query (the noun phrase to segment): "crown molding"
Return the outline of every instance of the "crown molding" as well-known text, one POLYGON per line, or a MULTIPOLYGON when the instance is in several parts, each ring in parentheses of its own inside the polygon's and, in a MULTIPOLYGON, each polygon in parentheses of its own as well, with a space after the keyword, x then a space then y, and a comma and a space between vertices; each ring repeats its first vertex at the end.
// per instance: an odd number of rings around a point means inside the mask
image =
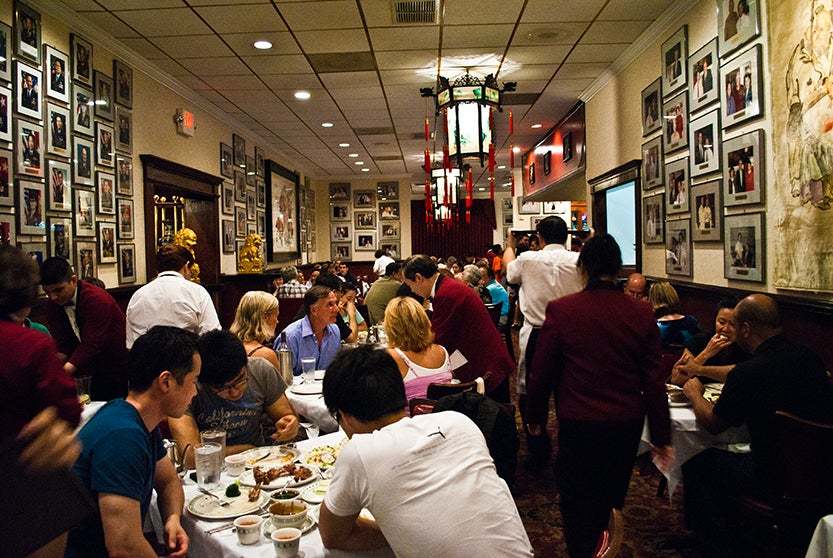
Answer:
POLYGON ((628 46, 616 60, 597 78, 585 89, 578 98, 585 103, 591 99, 617 75, 657 41, 657 37, 664 37, 674 31, 672 27, 678 19, 691 10, 700 0, 675 0, 632 44, 628 46))
MULTIPOLYGON (((108 33, 84 18, 60 1, 48 0, 27 0, 28 4, 62 22, 73 32, 78 32, 97 46, 106 50, 165 87, 236 131, 244 131, 260 144, 270 147, 271 151, 284 159, 278 163, 288 168, 297 166, 297 162, 258 133, 230 115, 194 90, 167 73, 108 33)), ((301 168, 301 172, 306 176, 311 176, 307 169, 301 168)))

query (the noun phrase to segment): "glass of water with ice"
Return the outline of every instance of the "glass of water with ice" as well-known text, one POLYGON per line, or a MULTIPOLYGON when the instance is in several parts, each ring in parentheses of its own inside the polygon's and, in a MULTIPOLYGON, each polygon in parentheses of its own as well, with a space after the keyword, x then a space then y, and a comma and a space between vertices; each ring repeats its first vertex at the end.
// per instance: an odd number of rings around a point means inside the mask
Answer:
POLYGON ((222 448, 220 444, 216 443, 203 443, 195 448, 195 464, 197 476, 197 482, 200 487, 207 490, 214 490, 220 487, 220 476, 222 468, 222 448))

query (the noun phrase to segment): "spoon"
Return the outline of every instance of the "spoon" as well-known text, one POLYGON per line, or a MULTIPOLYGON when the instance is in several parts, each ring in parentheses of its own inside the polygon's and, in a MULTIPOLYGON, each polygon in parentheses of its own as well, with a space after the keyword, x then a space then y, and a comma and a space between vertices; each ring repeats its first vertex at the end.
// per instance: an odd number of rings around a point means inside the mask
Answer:
POLYGON ((198 487, 198 490, 202 493, 216 499, 221 507, 230 505, 230 502, 222 498, 202 487, 198 487))

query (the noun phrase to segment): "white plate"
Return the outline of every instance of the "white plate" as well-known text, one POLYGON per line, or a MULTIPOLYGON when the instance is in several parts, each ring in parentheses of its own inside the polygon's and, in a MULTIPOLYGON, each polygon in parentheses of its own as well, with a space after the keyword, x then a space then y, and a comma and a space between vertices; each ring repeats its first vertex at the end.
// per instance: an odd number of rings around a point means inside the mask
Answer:
MULTIPOLYGON (((303 465, 311 470, 313 474, 309 478, 296 482, 289 476, 285 476, 279 477, 268 484, 261 485, 264 490, 274 490, 285 487, 293 488, 306 485, 319 479, 320 473, 317 467, 309 465, 303 465), (287 484, 288 479, 290 482, 287 484)), ((253 470, 246 470, 239 478, 240 484, 252 487, 256 485, 253 470)))
MULTIPOLYGON (((310 513, 308 507, 308 513, 301 528, 302 534, 305 534, 311 530, 317 523, 317 518, 310 513)), ((265 538, 271 540, 271 534, 274 529, 274 525, 268 517, 264 519, 263 526, 263 534, 265 538)))
POLYGON ((688 407, 692 405, 689 401, 679 402, 673 402, 669 401, 669 407, 674 408, 688 407))
POLYGON ((270 448, 266 447, 261 447, 255 448, 239 453, 246 459, 246 468, 251 467, 255 462, 260 460, 266 457, 270 452, 270 448))
POLYGON ((314 373, 314 379, 317 381, 323 381, 326 371, 327 370, 316 370, 314 373))
POLYGON ((301 452, 297 449, 277 446, 271 447, 256 448, 260 453, 260 455, 263 459, 252 464, 247 463, 245 468, 250 469, 256 466, 269 468, 272 467, 279 467, 293 462, 299 457, 301 452))
POLYGON ((317 488, 323 486, 328 489, 330 480, 321 480, 319 482, 309 486, 302 491, 300 495, 303 500, 311 504, 318 504, 322 503, 326 494, 326 490, 323 492, 317 492, 317 488))
POLYGON ((294 385, 289 388, 293 393, 301 395, 307 395, 318 394, 322 393, 322 382, 315 382, 311 383, 306 383, 294 385))
POLYGON ((248 497, 248 490, 241 490, 241 495, 234 498, 226 498, 218 489, 217 494, 230 502, 229 506, 221 506, 217 500, 205 494, 201 494, 195 497, 188 503, 187 508, 190 513, 195 516, 204 519, 232 519, 249 514, 258 513, 260 509, 268 500, 268 495, 262 493, 259 499, 254 502, 249 502, 248 497))

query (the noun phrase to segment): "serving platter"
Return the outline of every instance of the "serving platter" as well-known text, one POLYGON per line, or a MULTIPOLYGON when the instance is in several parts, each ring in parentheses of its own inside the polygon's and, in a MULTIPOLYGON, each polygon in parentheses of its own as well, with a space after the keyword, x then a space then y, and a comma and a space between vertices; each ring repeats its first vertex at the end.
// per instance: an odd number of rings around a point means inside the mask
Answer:
POLYGON ((249 514, 257 513, 268 500, 268 495, 262 493, 258 500, 252 503, 248 499, 248 490, 242 492, 239 496, 232 498, 220 495, 219 490, 217 495, 229 502, 229 506, 221 506, 219 501, 206 494, 201 494, 190 500, 187 506, 187 510, 196 517, 212 520, 232 519, 249 514))

